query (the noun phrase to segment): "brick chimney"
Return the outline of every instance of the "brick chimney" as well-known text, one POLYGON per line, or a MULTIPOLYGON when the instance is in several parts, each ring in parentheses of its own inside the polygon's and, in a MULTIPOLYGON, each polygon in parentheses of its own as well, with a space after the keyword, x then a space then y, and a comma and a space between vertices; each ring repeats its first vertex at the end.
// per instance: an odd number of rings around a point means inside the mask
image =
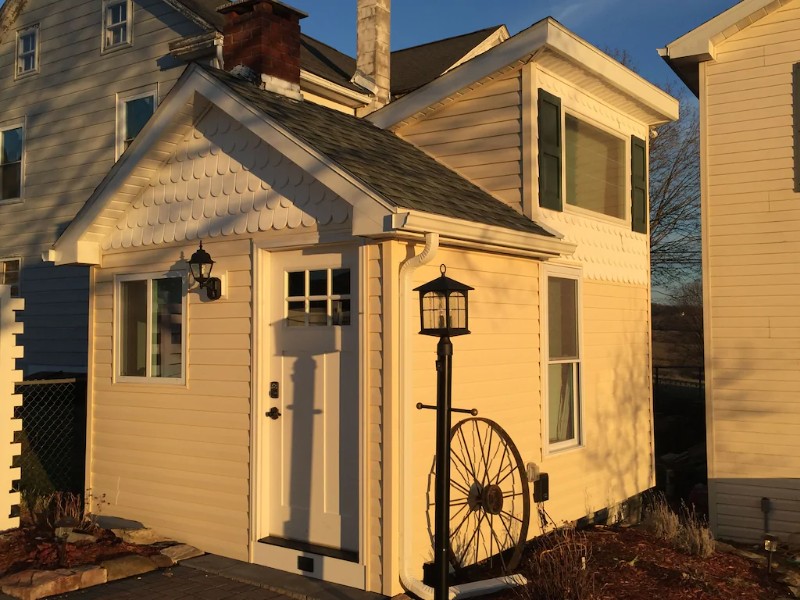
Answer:
POLYGON ((242 66, 249 68, 260 77, 264 88, 300 99, 300 19, 305 18, 306 14, 277 0, 236 0, 217 9, 225 18, 223 50, 224 69, 230 70, 242 66))
POLYGON ((368 114, 388 104, 390 100, 390 10, 391 0, 358 0, 357 7, 357 69, 352 81, 371 91, 373 95, 373 102, 359 113, 368 114))

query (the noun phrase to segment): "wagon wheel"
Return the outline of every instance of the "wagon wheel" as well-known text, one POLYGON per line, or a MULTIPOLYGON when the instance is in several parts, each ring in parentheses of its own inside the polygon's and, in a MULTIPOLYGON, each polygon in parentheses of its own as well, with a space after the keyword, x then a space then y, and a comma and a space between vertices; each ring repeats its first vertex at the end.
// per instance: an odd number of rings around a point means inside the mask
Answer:
POLYGON ((518 450, 509 436, 496 422, 483 418, 468 418, 457 423, 451 430, 450 493, 450 562, 455 569, 462 569, 478 563, 484 563, 490 567, 497 565, 505 572, 513 570, 520 560, 528 529, 530 509, 529 487, 525 468, 518 450))

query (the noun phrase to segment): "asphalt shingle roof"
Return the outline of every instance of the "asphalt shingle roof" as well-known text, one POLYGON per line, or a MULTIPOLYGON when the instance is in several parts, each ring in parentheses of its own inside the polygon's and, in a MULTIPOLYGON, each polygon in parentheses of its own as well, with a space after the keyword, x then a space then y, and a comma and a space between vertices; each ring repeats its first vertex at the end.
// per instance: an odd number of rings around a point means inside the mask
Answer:
POLYGON ((294 135, 319 151, 361 181, 394 206, 423 212, 552 237, 552 234, 393 133, 379 128, 369 122, 310 102, 291 99, 281 95, 260 89, 251 83, 223 71, 207 67, 202 67, 252 106, 274 120, 294 135))

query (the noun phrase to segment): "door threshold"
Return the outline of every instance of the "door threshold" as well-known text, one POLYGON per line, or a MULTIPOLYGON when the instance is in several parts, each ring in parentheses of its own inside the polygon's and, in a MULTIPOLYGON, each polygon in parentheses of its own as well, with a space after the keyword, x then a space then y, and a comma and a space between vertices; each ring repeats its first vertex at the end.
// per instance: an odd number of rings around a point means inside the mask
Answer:
POLYGON ((358 562, 358 552, 346 550, 295 540, 273 536, 268 536, 258 540, 259 543, 276 546, 289 549, 356 563, 358 562))

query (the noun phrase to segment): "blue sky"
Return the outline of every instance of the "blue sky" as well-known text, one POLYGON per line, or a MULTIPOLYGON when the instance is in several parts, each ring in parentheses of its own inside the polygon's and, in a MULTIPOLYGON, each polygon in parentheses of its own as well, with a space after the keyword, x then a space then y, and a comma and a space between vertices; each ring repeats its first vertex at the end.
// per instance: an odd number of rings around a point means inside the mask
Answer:
MULTIPOLYGON (((671 83, 677 85, 678 81, 656 52, 656 48, 661 47, 735 4, 735 0, 445 0, 392 0, 392 49, 398 49, 477 30, 494 25, 505 24, 513 34, 548 16, 554 17, 569 29, 601 49, 614 48, 627 51, 638 71, 652 82, 660 85, 671 83)), ((300 23, 304 32, 352 56, 355 50, 355 0, 284 0, 310 15, 300 23)))

